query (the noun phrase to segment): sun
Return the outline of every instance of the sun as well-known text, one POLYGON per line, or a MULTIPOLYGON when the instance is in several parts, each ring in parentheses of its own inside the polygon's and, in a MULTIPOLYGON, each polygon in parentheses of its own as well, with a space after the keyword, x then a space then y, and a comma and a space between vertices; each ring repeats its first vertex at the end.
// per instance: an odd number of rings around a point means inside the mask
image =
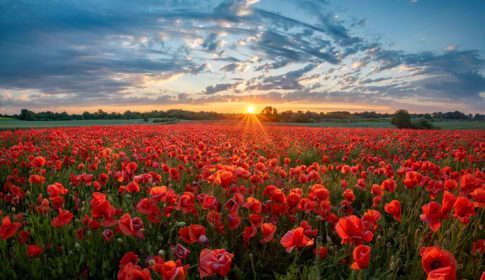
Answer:
POLYGON ((247 108, 247 112, 250 114, 254 114, 255 110, 256 109, 252 106, 250 106, 247 108))

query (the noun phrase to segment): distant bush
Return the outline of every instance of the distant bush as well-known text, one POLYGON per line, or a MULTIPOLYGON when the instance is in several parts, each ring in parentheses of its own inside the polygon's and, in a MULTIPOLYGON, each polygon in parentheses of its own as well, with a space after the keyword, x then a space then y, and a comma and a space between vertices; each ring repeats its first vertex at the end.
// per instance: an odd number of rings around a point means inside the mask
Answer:
POLYGON ((412 122, 411 127, 415 129, 434 129, 434 127, 430 120, 425 118, 418 118, 420 119, 414 120, 412 122))
POLYGON ((152 123, 159 123, 174 122, 178 120, 179 119, 173 118, 168 117, 166 118, 161 118, 153 119, 152 123))

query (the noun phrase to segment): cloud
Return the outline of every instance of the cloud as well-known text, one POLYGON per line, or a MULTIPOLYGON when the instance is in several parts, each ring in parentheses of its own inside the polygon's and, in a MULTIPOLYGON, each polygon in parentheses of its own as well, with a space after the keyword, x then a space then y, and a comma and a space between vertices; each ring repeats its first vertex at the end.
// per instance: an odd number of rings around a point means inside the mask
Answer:
POLYGON ((158 1, 153 0, 127 1, 35 1, 0 1, 0 64, 0 101, 3 109, 7 106, 16 112, 20 107, 77 106, 81 104, 102 105, 157 104, 205 104, 230 100, 260 100, 257 102, 345 102, 359 104, 365 99, 368 104, 387 106, 394 104, 422 108, 418 104, 440 99, 444 102, 456 102, 483 112, 483 95, 485 91, 484 62, 479 51, 451 45, 441 50, 418 52, 412 52, 395 47, 391 49, 378 40, 370 40, 362 31, 367 28, 367 19, 357 19, 347 22, 333 13, 334 8, 328 1, 290 0, 272 7, 263 1, 193 1, 188 0, 158 1))
POLYGON ((203 93, 208 95, 216 93, 222 91, 226 91, 234 88, 236 86, 233 84, 225 83, 227 84, 217 84, 214 86, 208 86, 203 93))

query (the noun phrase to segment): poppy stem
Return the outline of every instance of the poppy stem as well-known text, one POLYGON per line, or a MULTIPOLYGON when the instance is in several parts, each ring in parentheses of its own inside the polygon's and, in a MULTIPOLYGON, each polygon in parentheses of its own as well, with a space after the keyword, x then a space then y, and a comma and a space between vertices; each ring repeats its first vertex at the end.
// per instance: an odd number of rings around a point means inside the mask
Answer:
POLYGON ((248 258, 250 258, 251 264, 253 275, 253 279, 257 279, 257 275, 255 270, 254 259, 253 261, 254 257, 252 255, 248 258))

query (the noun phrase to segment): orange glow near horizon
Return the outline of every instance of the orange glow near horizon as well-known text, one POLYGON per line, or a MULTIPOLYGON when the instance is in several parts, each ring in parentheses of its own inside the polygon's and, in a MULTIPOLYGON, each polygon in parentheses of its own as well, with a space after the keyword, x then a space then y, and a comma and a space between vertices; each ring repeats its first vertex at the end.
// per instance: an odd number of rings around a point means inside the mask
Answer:
MULTIPOLYGON (((60 112, 65 111, 71 114, 81 114, 85 111, 93 113, 101 109, 107 113, 116 112, 123 113, 127 110, 141 112, 148 112, 154 110, 160 110, 181 109, 191 111, 212 111, 220 113, 234 113, 249 114, 249 107, 254 107, 254 113, 258 112, 267 105, 275 107, 281 112, 291 110, 295 112, 299 110, 304 111, 322 112, 341 111, 357 112, 370 111, 375 111, 379 113, 392 113, 396 110, 387 106, 371 106, 347 104, 332 104, 328 103, 316 104, 288 103, 268 104, 258 104, 246 102, 217 102, 219 103, 191 104, 159 105, 146 105, 124 106, 104 106, 62 107, 29 108, 35 112, 47 111, 60 112)), ((8 112, 11 113, 20 113, 20 109, 19 112, 8 112)))

